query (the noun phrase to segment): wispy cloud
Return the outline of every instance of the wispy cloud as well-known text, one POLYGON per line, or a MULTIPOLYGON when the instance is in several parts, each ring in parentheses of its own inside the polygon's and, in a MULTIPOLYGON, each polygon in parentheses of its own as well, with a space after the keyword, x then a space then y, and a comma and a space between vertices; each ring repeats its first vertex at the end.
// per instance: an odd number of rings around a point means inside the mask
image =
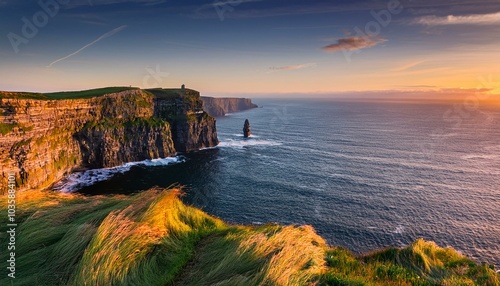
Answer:
POLYGON ((432 89, 436 90, 439 89, 439 86, 433 85, 394 85, 394 89, 395 88, 399 90, 428 90, 432 89))
POLYGON ((374 38, 366 36, 359 36, 357 37, 353 37, 343 38, 339 39, 336 43, 328 45, 322 48, 325 51, 329 52, 346 51, 350 51, 363 49, 372 47, 377 45, 387 40, 380 38, 374 38))
POLYGON ((203 18, 213 18, 218 16, 214 9, 214 4, 221 6, 216 3, 225 3, 230 4, 225 8, 231 11, 231 18, 257 18, 283 16, 297 15, 325 14, 330 13, 352 11, 369 11, 374 10, 387 9, 387 3, 380 1, 331 1, 326 0, 320 1, 275 1, 253 0, 218 0, 211 4, 206 4, 198 8, 193 16, 203 18), (266 2, 266 4, 258 7, 248 7, 248 10, 242 6, 235 7, 241 3, 254 2, 262 2, 266 2))
POLYGON ((418 61, 414 62, 398 67, 391 70, 393 72, 400 72, 408 70, 413 68, 424 63, 426 61, 418 61))
POLYGON ((167 2, 167 0, 72 0, 71 2, 66 5, 70 7, 88 6, 92 6, 109 5, 118 4, 133 3, 147 5, 156 5, 161 4, 167 2))
POLYGON ((401 71, 399 75, 411 76, 415 76, 422 75, 431 76, 435 75, 436 76, 440 76, 444 74, 445 73, 449 73, 453 71, 453 68, 444 66, 442 67, 435 67, 419 69, 411 70, 401 71))
MULTIPOLYGON (((373 10, 377 11, 387 9, 387 1, 371 1, 367 0, 355 1, 334 1, 330 0, 312 1, 275 1, 253 0, 214 0, 212 1, 205 1, 205 4, 196 9, 192 16, 198 18, 217 18, 218 16, 214 8, 214 3, 220 8, 232 12, 228 16, 232 18, 256 18, 271 17, 293 15, 301 15, 324 14, 342 12, 369 12, 373 10), (265 5, 238 5, 249 2, 265 2, 265 5), (222 6, 227 3, 229 6, 222 6)), ((408 11, 427 14, 448 11, 443 13, 453 13, 450 11, 471 11, 472 8, 475 13, 489 12, 493 8, 498 8, 499 3, 498 0, 481 0, 479 4, 477 0, 443 0, 439 1, 433 0, 423 0, 413 1, 404 1, 404 6, 408 11)), ((170 1, 171 4, 176 1, 170 1)))
POLYGON ((491 25, 500 23, 500 12, 496 13, 488 14, 477 14, 471 15, 457 16, 451 15, 443 17, 435 16, 426 16, 417 18, 413 23, 416 24, 430 26, 453 25, 491 25))
POLYGON ((98 38, 92 42, 86 45, 74 52, 64 57, 58 59, 49 64, 48 67, 52 67, 55 64, 62 61, 67 59, 79 53, 85 49, 95 44, 101 40, 109 37, 121 31, 127 27, 126 25, 123 25, 108 32, 102 35, 98 38))
POLYGON ((284 66, 280 66, 278 67, 274 66, 269 68, 269 72, 286 71, 294 70, 298 70, 308 68, 317 66, 317 64, 315 63, 305 63, 307 64, 294 65, 284 66))

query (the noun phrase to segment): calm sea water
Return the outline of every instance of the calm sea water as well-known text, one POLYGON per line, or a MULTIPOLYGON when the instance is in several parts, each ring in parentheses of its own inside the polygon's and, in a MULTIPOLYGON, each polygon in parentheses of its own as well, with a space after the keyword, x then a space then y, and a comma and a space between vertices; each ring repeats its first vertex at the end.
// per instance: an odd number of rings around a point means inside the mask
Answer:
POLYGON ((258 224, 272 222, 283 224, 311 224, 330 244, 344 246, 358 253, 388 246, 404 246, 420 237, 437 242, 440 246, 450 246, 478 260, 500 265, 500 108, 488 107, 465 109, 463 105, 437 104, 383 103, 282 100, 254 100, 262 107, 217 119, 220 147, 181 156, 177 163, 160 162, 128 166, 123 170, 103 171, 92 177, 104 176, 105 180, 79 190, 85 194, 108 193, 130 193, 158 186, 166 187, 174 183, 184 184, 186 192, 185 201, 229 222, 245 224, 258 224), (247 139, 242 138, 242 127, 246 117, 250 121, 254 137, 247 139))

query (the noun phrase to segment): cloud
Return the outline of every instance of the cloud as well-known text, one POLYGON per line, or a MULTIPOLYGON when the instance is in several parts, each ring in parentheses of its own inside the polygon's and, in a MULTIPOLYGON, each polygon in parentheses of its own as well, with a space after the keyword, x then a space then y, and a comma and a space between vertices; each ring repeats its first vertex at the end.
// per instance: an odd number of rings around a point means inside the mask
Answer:
POLYGON ((455 16, 451 15, 443 17, 433 16, 426 16, 418 18, 412 23, 416 24, 430 26, 453 25, 491 25, 500 23, 500 12, 496 13, 488 14, 479 14, 459 16, 455 16))
POLYGON ((55 64, 59 62, 67 59, 79 53, 85 49, 95 44, 101 40, 109 37, 119 32, 127 27, 126 25, 123 25, 108 32, 104 34, 92 42, 84 46, 78 50, 64 57, 58 59, 49 64, 48 67, 52 67, 55 64))
MULTIPOLYGON (((355 1, 336 1, 328 0, 306 1, 297 0, 279 1, 249 0, 215 0, 209 1, 197 8, 191 16, 198 18, 218 18, 218 14, 214 6, 215 3, 222 11, 231 12, 226 15, 231 18, 257 18, 283 16, 298 15, 308 15, 344 12, 365 12, 369 15, 370 11, 387 10, 388 1, 363 0, 355 1), (261 5, 238 5, 246 2, 266 2, 261 5)), ((499 0, 481 0, 479 4, 477 0, 423 0, 411 1, 401 1, 406 10, 415 13, 439 13, 443 14, 461 11, 476 11, 472 13, 488 13, 499 8, 499 0)))
POLYGON ((296 70, 308 68, 317 66, 317 64, 315 63, 305 63, 307 64, 293 65, 276 67, 274 66, 269 68, 270 72, 285 71, 296 70))
POLYGON ((363 49, 372 47, 377 45, 387 40, 380 38, 374 38, 367 36, 359 36, 355 37, 342 38, 335 43, 321 48, 325 51, 329 52, 346 51, 350 51, 363 49))
POLYGON ((395 72, 399 72, 408 70, 421 64, 425 62, 426 61, 418 61, 416 62, 410 63, 403 66, 392 69, 391 71, 395 72))
POLYGON ((218 16, 214 8, 214 4, 224 11, 227 11, 231 18, 257 18, 283 16, 298 15, 304 15, 323 14, 339 12, 356 11, 369 11, 374 10, 387 9, 387 3, 380 1, 353 1, 355 2, 345 1, 347 3, 331 3, 334 2, 345 2, 343 1, 320 0, 316 1, 302 1, 298 0, 280 1, 248 0, 216 0, 211 4, 207 4, 203 5, 197 9, 193 16, 200 18, 213 18, 218 16), (237 5, 248 2, 266 2, 265 5, 260 5, 246 8, 237 5), (227 7, 217 3, 228 4, 227 7))

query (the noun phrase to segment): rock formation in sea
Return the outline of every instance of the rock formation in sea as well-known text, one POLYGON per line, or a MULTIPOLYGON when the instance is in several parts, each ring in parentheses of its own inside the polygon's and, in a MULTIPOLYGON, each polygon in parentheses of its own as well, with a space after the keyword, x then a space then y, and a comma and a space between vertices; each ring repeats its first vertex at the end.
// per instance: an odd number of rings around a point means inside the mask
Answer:
POLYGON ((172 156, 179 152, 187 152, 218 145, 215 119, 203 111, 203 104, 197 91, 186 89, 182 92, 178 89, 155 89, 149 90, 131 89, 90 98, 78 99, 57 99, 46 98, 40 93, 34 99, 19 93, 0 92, 0 185, 6 186, 9 173, 15 173, 17 189, 21 190, 47 187, 69 173, 75 168, 94 168, 111 167, 134 161, 172 156))
POLYGON ((203 102, 204 106, 204 110, 212 116, 216 117, 220 117, 224 116, 228 113, 238 112, 258 107, 257 105, 252 103, 251 99, 243 98, 220 98, 206 97, 202 96, 201 98, 203 102))
POLYGON ((243 131, 244 135, 244 138, 246 138, 250 137, 251 133, 251 127, 248 119, 246 119, 244 123, 243 131))

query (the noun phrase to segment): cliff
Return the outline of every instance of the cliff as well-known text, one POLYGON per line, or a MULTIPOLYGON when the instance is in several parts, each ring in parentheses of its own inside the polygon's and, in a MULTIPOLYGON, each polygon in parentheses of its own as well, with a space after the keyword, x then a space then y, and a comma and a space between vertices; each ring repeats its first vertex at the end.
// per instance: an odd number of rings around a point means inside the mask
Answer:
POLYGON ((97 168, 117 166, 127 162, 171 156, 178 152, 185 152, 218 145, 215 120, 202 110, 202 103, 198 92, 191 90, 152 90, 129 89, 97 96, 94 91, 89 98, 82 93, 58 93, 57 97, 50 95, 0 92, 0 184, 6 187, 8 172, 15 172, 18 190, 45 188, 76 168, 97 168), (74 99, 52 99, 61 97, 74 99))
POLYGON ((258 107, 257 105, 252 103, 251 99, 243 98, 221 98, 205 97, 201 97, 204 105, 204 110, 214 117, 218 117, 225 116, 226 113, 232 113, 246 110, 258 107))
POLYGON ((173 139, 176 150, 182 152, 187 152, 197 150, 201 148, 214 146, 218 144, 216 129, 216 123, 215 119, 203 110, 203 101, 197 91, 187 89, 183 90, 168 89, 150 89, 148 91, 155 95, 154 114, 157 117, 166 119, 171 125, 172 131, 174 135, 173 139))

